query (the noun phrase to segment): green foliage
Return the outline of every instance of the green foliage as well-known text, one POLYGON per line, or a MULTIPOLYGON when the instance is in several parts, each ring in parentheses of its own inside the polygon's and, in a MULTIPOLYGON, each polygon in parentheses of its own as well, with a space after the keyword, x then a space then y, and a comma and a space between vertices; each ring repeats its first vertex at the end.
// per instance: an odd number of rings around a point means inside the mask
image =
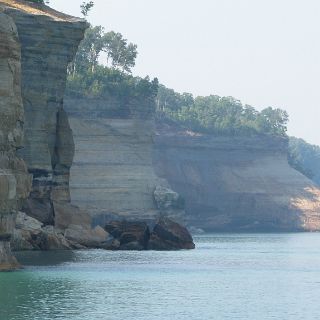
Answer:
POLYGON ((158 79, 150 81, 149 77, 143 78, 131 76, 131 68, 135 65, 135 61, 137 54, 137 46, 127 41, 121 34, 112 31, 106 33, 101 26, 87 28, 84 38, 79 47, 74 60, 68 67, 67 95, 75 97, 84 97, 108 99, 117 99, 120 105, 128 105, 132 101, 138 101, 143 104, 155 106, 155 100, 158 90, 158 79))
POLYGON ((83 2, 80 6, 81 12, 84 17, 87 17, 90 11, 93 7, 94 6, 94 2, 92 1, 88 1, 90 2, 83 2))
POLYGON ((157 119, 169 120, 189 130, 222 135, 246 135, 267 134, 281 136, 285 136, 288 116, 285 111, 269 107, 259 112, 249 105, 242 105, 240 101, 230 97, 221 97, 214 95, 194 98, 192 94, 188 93, 180 94, 162 85, 158 88, 158 79, 151 81, 148 77, 144 79, 130 75, 132 66, 134 67, 137 54, 137 46, 127 41, 121 34, 113 31, 106 32, 102 26, 89 27, 73 62, 69 67, 67 89, 67 94, 72 96, 83 97, 101 98, 106 99, 111 97, 118 100, 121 105, 128 105, 130 99, 139 100, 139 104, 153 104, 156 97, 157 119))
POLYGON ((212 95, 204 97, 199 96, 195 98, 189 93, 180 94, 161 85, 157 97, 157 119, 168 119, 189 130, 207 133, 212 133, 220 135, 241 135, 268 134, 280 136, 284 136, 287 130, 286 125, 288 121, 288 116, 286 112, 280 109, 274 109, 269 107, 259 112, 249 105, 242 105, 240 101, 230 97, 220 97, 216 95, 212 95))
POLYGON ((308 144, 307 142, 302 139, 299 139, 294 137, 290 137, 289 141, 289 145, 288 160, 290 165, 297 170, 311 179, 316 183, 320 185, 320 147, 315 145, 308 144))
POLYGON ((105 33, 103 26, 97 26, 95 27, 91 27, 87 29, 83 40, 80 45, 73 63, 70 65, 69 72, 73 74, 87 72, 89 69, 92 73, 98 65, 101 60, 104 66, 108 66, 113 69, 117 69, 131 74, 131 68, 135 66, 135 62, 137 55, 137 45, 130 43, 119 33, 112 31, 105 33))
POLYGON ((106 99, 111 97, 116 98, 122 101, 128 100, 130 98, 145 98, 154 100, 157 94, 158 86, 158 80, 155 78, 152 82, 148 77, 144 78, 134 77, 131 75, 126 74, 116 69, 109 68, 98 64, 93 71, 89 70, 76 73, 68 76, 67 87, 67 95, 77 97, 104 98, 106 99))

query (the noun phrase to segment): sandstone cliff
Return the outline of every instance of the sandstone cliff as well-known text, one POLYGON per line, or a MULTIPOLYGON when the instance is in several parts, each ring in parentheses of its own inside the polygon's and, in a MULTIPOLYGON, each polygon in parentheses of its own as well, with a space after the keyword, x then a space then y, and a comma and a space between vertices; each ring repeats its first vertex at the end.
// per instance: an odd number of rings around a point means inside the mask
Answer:
POLYGON ((13 19, 17 29, 21 46, 22 86, 22 97, 25 113, 25 120, 24 129, 25 133, 24 148, 20 150, 19 155, 26 161, 29 172, 33 175, 32 192, 24 207, 26 213, 46 224, 54 224, 54 206, 56 202, 66 202, 70 201, 69 192, 69 170, 72 164, 74 148, 72 133, 65 113, 63 109, 63 99, 66 81, 67 65, 72 60, 87 25, 84 20, 67 16, 42 5, 32 4, 26 1, 0 0, 0 8, 13 19))
MULTIPOLYGON (((13 24, 7 27, 15 31, 15 43, 17 48, 4 43, 4 47, 10 58, 16 58, 19 69, 19 82, 15 81, 16 91, 10 94, 13 101, 19 100, 19 110, 7 105, 10 110, 18 119, 16 128, 12 128, 13 132, 8 134, 5 120, 1 127, 11 140, 22 133, 22 104, 25 112, 23 148, 19 149, 19 154, 25 160, 28 170, 32 175, 32 189, 27 201, 21 201, 23 211, 18 214, 19 221, 13 233, 12 242, 14 249, 57 249, 74 248, 97 245, 97 239, 102 242, 108 237, 107 233, 98 229, 92 229, 89 215, 70 204, 69 185, 69 171, 73 161, 74 147, 72 132, 70 128, 67 115, 63 109, 63 99, 66 81, 67 65, 72 60, 78 45, 84 34, 87 24, 84 20, 67 16, 42 5, 33 4, 25 1, 0 0, 0 9, 13 24), (21 66, 21 84, 20 81, 20 62, 21 66)), ((10 177, 9 193, 8 197, 14 202, 13 187, 13 178, 10 177)), ((11 230, 14 226, 14 216, 10 221, 5 220, 1 223, 11 230)), ((15 71, 14 66, 9 58, 9 69, 15 71)), ((1 211, 5 215, 7 209, 12 207, 6 205, 1 211)), ((6 248, 8 248, 9 237, 5 234, 3 237, 7 240, 6 248)), ((16 205, 13 212, 20 208, 16 205)), ((6 162, 0 166, 6 168, 6 162)), ((13 170, 16 177, 18 170, 13 170)), ((0 95, 5 96, 5 91, 0 95)))
POLYGON ((16 156, 16 150, 22 147, 23 129, 23 109, 21 95, 21 66, 20 47, 16 27, 12 19, 7 15, 3 13, 0 6, 0 270, 9 270, 18 266, 17 262, 11 253, 10 244, 10 240, 15 222, 15 216, 21 204, 22 200, 28 196, 31 185, 31 180, 24 162, 16 156))
MULTIPOLYGON (((102 224, 105 217, 116 216, 131 220, 138 220, 153 221, 158 215, 161 210, 154 198, 154 192, 157 186, 169 187, 166 181, 156 176, 152 163, 152 157, 154 126, 154 104, 144 105, 138 101, 131 101, 125 105, 119 105, 111 99, 105 101, 92 99, 77 99, 65 98, 65 107, 70 119, 70 124, 74 134, 75 148, 74 162, 71 170, 70 187, 72 203, 90 212, 96 222, 102 224)), ((177 220, 183 215, 182 209, 178 208, 166 213, 177 220)))
POLYGON ((153 162, 158 175, 169 180, 171 187, 185 197, 188 225, 210 231, 307 231, 320 230, 320 190, 311 181, 288 165, 287 156, 287 139, 266 137, 238 138, 204 136, 183 132, 175 132, 170 135, 171 129, 160 126, 155 141, 155 148, 153 156, 153 162))
POLYGON ((72 177, 73 204, 79 205, 80 209, 70 203, 69 180, 75 145, 68 117, 63 107, 63 103, 68 63, 72 60, 87 25, 85 21, 62 14, 45 6, 20 0, 0 0, 0 12, 3 12, 2 38, 9 40, 1 42, 0 61, 0 71, 5 81, 1 82, 0 93, 3 104, 0 132, 1 143, 0 180, 1 213, 0 232, 0 262, 16 264, 14 258, 10 257, 10 239, 17 215, 16 227, 13 233, 12 244, 16 250, 36 250, 69 249, 89 247, 109 248, 113 238, 99 226, 92 228, 90 213, 103 221, 104 215, 126 217, 130 220, 154 220, 161 213, 177 216, 183 214, 183 209, 179 204, 179 196, 168 188, 167 183, 156 176, 152 166, 152 147, 154 103, 144 99, 138 103, 134 99, 127 101, 125 106, 105 102, 98 113, 95 108, 102 106, 95 102, 90 105, 91 101, 70 101, 68 112, 73 115, 72 122, 76 140, 76 159, 72 177), (14 155, 19 148, 18 154, 25 160, 26 164, 14 155), (22 149, 21 137, 23 130, 25 135, 22 149), (32 176, 32 188, 28 171, 32 176), (17 212, 23 203, 22 212, 17 212), (27 197, 27 201, 19 201, 27 197), (25 115, 23 120, 23 107, 25 115))

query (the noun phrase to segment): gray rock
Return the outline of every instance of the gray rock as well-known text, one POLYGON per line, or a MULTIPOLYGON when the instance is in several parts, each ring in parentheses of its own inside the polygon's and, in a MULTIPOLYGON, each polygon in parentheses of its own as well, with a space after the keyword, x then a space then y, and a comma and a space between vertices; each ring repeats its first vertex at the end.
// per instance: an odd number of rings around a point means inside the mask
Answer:
POLYGON ((19 212, 17 215, 16 220, 16 229, 21 229, 32 232, 40 230, 43 226, 43 223, 29 216, 23 212, 19 212))
POLYGON ((183 200, 178 193, 174 191, 169 188, 161 186, 157 186, 154 192, 154 198, 156 202, 158 209, 162 210, 175 209, 183 209, 184 207, 184 202, 183 200))
POLYGON ((56 229, 52 226, 47 226, 43 227, 43 223, 29 216, 22 212, 19 212, 17 216, 16 222, 16 226, 14 230, 12 241, 12 246, 15 251, 34 250, 68 250, 73 248, 73 245, 66 240, 63 234, 60 230, 56 229))
POLYGON ((64 235, 67 240, 77 243, 85 247, 90 248, 108 248, 112 243, 113 237, 110 237, 110 234, 98 226, 94 229, 86 228, 80 225, 71 225, 65 230, 64 235))

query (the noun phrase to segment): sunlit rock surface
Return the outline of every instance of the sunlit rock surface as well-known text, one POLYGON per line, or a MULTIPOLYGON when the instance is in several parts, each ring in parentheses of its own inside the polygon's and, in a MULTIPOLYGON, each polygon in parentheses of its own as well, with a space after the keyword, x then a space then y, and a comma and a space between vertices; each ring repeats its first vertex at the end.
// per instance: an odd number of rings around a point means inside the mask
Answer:
POLYGON ((15 223, 15 218, 17 211, 21 204, 22 200, 28 196, 31 185, 31 179, 27 172, 26 164, 16 156, 16 151, 21 148, 23 136, 23 109, 21 95, 21 64, 20 47, 16 27, 12 19, 1 11, 0 5, 0 271, 15 269, 18 265, 17 260, 11 255, 10 241, 15 223))

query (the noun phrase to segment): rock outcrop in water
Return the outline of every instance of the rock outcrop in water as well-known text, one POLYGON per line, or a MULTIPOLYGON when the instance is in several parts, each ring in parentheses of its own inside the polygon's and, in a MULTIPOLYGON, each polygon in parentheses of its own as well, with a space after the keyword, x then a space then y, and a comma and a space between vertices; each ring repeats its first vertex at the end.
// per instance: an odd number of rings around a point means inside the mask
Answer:
POLYGON ((288 142, 286 138, 264 137, 219 137, 182 132, 177 132, 162 124, 158 129, 158 133, 155 139, 155 148, 153 158, 153 162, 158 175, 168 180, 173 189, 183 196, 185 200, 188 225, 210 231, 320 231, 320 190, 307 178, 289 166, 287 159, 287 152, 288 142))
POLYGON ((0 6, 0 271, 13 269, 17 267, 18 263, 11 253, 10 242, 15 222, 15 216, 21 204, 22 200, 28 196, 31 185, 31 179, 27 173, 27 169, 25 163, 21 159, 17 157, 16 152, 22 146, 23 132, 23 109, 21 95, 21 72, 20 49, 16 27, 12 19, 7 15, 2 12, 0 6))
POLYGON ((165 217, 161 217, 157 222, 150 236, 150 239, 148 245, 148 250, 171 250, 190 249, 194 249, 195 247, 192 237, 186 228, 171 220, 165 217))
POLYGON ((150 230, 149 226, 144 222, 122 221, 112 221, 106 224, 105 230, 113 236, 114 240, 110 244, 109 249, 116 250, 154 250, 158 251, 163 250, 170 250, 193 249, 195 248, 192 237, 186 228, 166 217, 160 217, 156 222, 153 228, 150 230))

